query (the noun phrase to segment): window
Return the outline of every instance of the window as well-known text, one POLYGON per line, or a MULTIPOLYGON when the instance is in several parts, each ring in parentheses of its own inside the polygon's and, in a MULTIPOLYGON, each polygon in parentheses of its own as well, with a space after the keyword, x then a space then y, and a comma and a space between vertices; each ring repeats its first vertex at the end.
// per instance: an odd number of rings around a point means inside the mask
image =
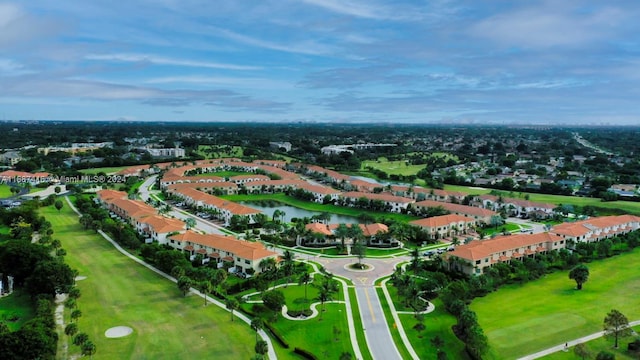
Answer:
POLYGON ((481 260, 477 260, 476 263, 476 264, 480 264, 481 262, 481 260))
POLYGON ((485 261, 485 263, 488 263, 489 262, 489 258, 486 258, 485 261))
POLYGON ((250 261, 249 260, 245 260, 245 264, 250 264, 250 261))

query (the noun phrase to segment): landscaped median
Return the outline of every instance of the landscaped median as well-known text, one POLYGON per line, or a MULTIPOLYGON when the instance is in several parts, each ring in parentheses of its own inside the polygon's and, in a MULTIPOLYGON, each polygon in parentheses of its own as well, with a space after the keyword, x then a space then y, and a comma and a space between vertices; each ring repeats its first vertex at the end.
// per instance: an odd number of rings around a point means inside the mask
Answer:
POLYGON ((52 224, 56 238, 61 240, 62 246, 67 252, 67 263, 87 279, 77 282, 83 296, 77 302, 83 316, 78 320, 79 327, 88 334, 97 347, 96 359, 159 358, 209 358, 212 353, 224 354, 230 358, 247 359, 254 355, 254 333, 245 323, 231 322, 227 311, 212 305, 203 308, 202 298, 194 296, 183 297, 175 285, 154 272, 132 261, 117 251, 112 245, 99 235, 81 228, 77 215, 66 205, 59 213, 54 207, 42 208, 41 213, 52 224), (130 336, 114 339, 105 338, 105 330, 117 326, 129 326, 134 330, 130 336))
POLYGON ((386 277, 376 280, 377 291, 395 343, 404 358, 411 358, 411 354, 402 340, 399 329, 402 328, 412 347, 419 358, 428 358, 436 356, 437 348, 433 345, 431 340, 438 336, 443 342, 441 349, 445 351, 449 359, 465 359, 469 358, 464 349, 464 345, 453 333, 451 328, 456 322, 455 317, 445 311, 441 302, 437 299, 432 302, 436 309, 424 315, 425 330, 419 331, 414 328, 419 323, 413 313, 413 309, 407 307, 398 297, 396 288, 388 281, 384 281, 390 277, 386 277), (385 285, 401 323, 399 324, 394 321, 390 306, 382 288, 385 285))

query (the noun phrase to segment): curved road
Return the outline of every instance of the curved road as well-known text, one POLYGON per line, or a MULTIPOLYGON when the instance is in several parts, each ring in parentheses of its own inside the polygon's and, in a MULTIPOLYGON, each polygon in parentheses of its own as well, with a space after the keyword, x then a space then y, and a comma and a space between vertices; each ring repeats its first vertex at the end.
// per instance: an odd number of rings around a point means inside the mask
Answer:
MULTIPOLYGON (((298 253, 292 250, 299 258, 311 260, 321 264, 325 269, 334 274, 351 280, 355 286, 356 298, 368 347, 373 358, 377 360, 394 360, 402 358, 391 335, 374 282, 377 279, 392 274, 398 263, 408 260, 408 256, 386 259, 366 259, 366 263, 372 265, 373 269, 369 271, 355 271, 347 270, 346 266, 355 262, 357 258, 328 258, 314 257, 313 259, 307 254, 298 253)), ((206 232, 224 234, 219 226, 193 215, 180 211, 173 206, 170 215, 183 220, 190 217, 196 220, 196 228, 206 232)), ((151 197, 149 189, 155 183, 157 176, 151 176, 145 180, 139 189, 140 198, 145 201, 151 197)), ((348 293, 345 287, 344 296, 348 297, 348 293)), ((274 250, 282 252, 281 248, 274 250)))

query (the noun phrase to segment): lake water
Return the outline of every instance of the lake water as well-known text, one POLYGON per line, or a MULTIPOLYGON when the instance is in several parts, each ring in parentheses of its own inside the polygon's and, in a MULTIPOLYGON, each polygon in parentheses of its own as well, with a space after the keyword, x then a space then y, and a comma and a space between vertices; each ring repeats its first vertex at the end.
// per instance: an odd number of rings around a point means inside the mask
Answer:
MULTIPOLYGON (((319 215, 321 213, 306 210, 278 203, 278 205, 271 206, 267 206, 263 203, 257 202, 240 202, 242 204, 261 211, 272 219, 273 214, 276 210, 285 211, 285 221, 290 223, 292 218, 298 218, 311 217, 315 215, 319 215)), ((334 214, 330 214, 331 216, 329 223, 343 223, 345 224, 360 223, 358 219, 354 217, 334 214)))

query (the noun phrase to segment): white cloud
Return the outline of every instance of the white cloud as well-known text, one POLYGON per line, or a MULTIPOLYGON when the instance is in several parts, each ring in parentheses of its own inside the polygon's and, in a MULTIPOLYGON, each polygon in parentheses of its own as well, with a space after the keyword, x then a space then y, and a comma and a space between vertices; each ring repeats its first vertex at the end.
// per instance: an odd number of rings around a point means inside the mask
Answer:
POLYGON ((609 37, 617 24, 624 22, 625 14, 620 9, 610 8, 591 10, 569 7, 563 2, 552 2, 544 6, 530 7, 516 10, 495 15, 480 21, 469 29, 470 35, 481 37, 510 46, 523 47, 543 48, 561 46, 582 46, 591 44, 609 37))
POLYGON ((161 65, 166 65, 192 67, 211 68, 233 70, 259 70, 261 67, 209 62, 179 59, 169 58, 160 56, 145 54, 90 54, 85 56, 85 59, 92 60, 126 62, 147 63, 151 63, 161 65))

